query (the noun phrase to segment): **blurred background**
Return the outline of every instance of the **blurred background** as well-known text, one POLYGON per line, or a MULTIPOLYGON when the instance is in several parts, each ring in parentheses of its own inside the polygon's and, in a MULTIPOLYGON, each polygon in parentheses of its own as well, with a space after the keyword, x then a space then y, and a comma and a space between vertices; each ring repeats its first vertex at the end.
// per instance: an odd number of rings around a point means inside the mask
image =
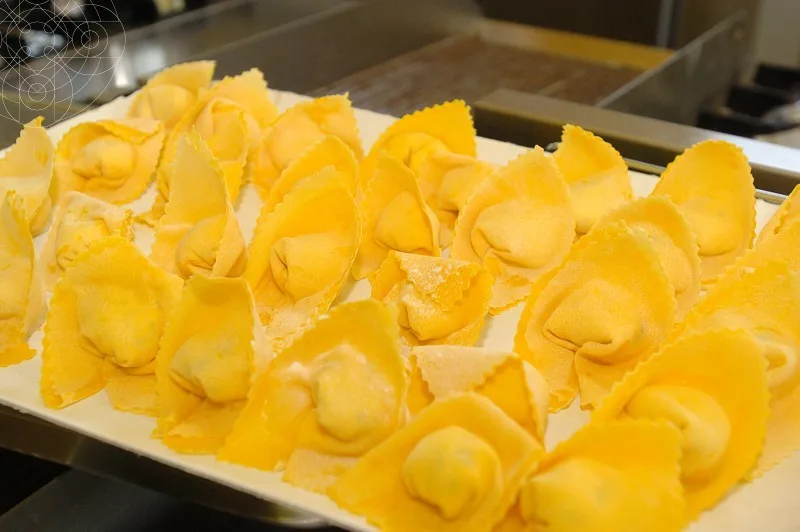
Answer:
MULTIPOLYGON (((556 2, 509 0, 43 0, 0 0, 0 145, 12 144, 22 124, 41 114, 49 125, 136 90, 153 74, 172 64, 196 59, 215 59, 219 78, 258 66, 273 88, 313 95, 349 92, 355 106, 398 116, 444 100, 463 97, 472 107, 479 134, 524 145, 555 146, 564 123, 576 123, 608 139, 636 170, 657 173, 687 146, 710 137, 732 140, 745 150, 762 193, 788 193, 800 179, 800 65, 800 0, 561 0, 556 2)), ((321 526, 318 521, 164 468, 152 462, 0 407, 0 470, 0 531, 127 530, 258 530, 321 526)))

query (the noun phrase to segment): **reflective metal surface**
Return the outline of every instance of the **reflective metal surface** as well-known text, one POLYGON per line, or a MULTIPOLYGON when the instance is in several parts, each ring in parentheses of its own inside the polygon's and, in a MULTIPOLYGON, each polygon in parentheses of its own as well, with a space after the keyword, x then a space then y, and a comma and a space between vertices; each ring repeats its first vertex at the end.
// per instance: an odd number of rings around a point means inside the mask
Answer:
POLYGON ((204 58, 217 60, 219 73, 234 74, 248 68, 257 67, 264 71, 274 88, 304 93, 397 56, 454 35, 473 34, 481 20, 476 6, 469 0, 373 0, 362 2, 355 2, 286 25, 210 52, 204 58))
POLYGON ((276 505, 120 449, 7 408, 0 406, 0 447, 55 462, 102 477, 117 479, 167 494, 182 500, 188 501, 259 521, 291 528, 316 528, 325 526, 324 522, 318 518, 276 505))
POLYGON ((274 532, 284 529, 278 525, 271 525, 214 510, 127 483, 99 477, 75 470, 71 470, 57 477, 10 510, 0 515, 0 530, 7 532, 150 532, 158 531, 229 532, 274 532))
POLYGON ((538 145, 546 146, 560 139, 562 126, 567 123, 577 124, 596 133, 614 145, 624 157, 664 167, 686 148, 700 141, 711 139, 722 139, 735 143, 743 149, 752 167, 756 188, 779 194, 788 194, 800 180, 800 150, 663 121, 509 90, 499 90, 476 103, 473 107, 477 131, 480 135, 529 146, 538 145))
POLYGON ((747 36, 752 26, 752 20, 745 11, 740 11, 722 22, 677 52, 660 66, 646 73, 600 102, 598 106, 619 111, 685 124, 695 124, 700 109, 714 103, 715 99, 724 97, 728 89, 740 76, 747 64, 748 42, 747 36))

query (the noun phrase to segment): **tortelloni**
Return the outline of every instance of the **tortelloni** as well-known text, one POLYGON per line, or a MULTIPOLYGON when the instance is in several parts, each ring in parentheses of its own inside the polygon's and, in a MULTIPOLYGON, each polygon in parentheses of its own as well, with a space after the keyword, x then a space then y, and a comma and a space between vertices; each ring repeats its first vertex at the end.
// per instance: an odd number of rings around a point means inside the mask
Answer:
POLYGON ((406 416, 404 402, 406 387, 405 367, 397 346, 397 328, 390 310, 374 300, 364 300, 338 306, 274 359, 266 371, 254 384, 246 405, 217 457, 223 460, 265 470, 285 470, 284 480, 299 486, 322 492, 358 458, 383 441, 403 425, 406 416))
POLYGON ((545 456, 530 477, 521 486, 516 504, 495 532, 547 531, 558 532, 638 532, 642 531, 671 532, 681 531, 685 524, 685 504, 680 476, 681 433, 667 422, 627 419, 602 423, 589 423, 545 456))
POLYGON ((623 205, 602 218, 598 224, 622 221, 631 227, 635 227, 646 232, 655 248, 662 266, 673 287, 677 303, 677 318, 682 319, 695 303, 700 294, 701 284, 700 258, 695 236, 687 219, 668 198, 661 196, 649 196, 623 205))
POLYGON ((687 507, 687 519, 692 520, 723 497, 731 487, 753 467, 761 450, 768 414, 767 376, 760 345, 752 336, 743 330, 719 329, 683 335, 673 343, 664 345, 659 352, 626 376, 595 412, 592 421, 602 423, 615 419, 633 418, 668 421, 682 432, 681 447, 681 476, 687 507))
POLYGON ((542 149, 538 147, 515 159, 479 185, 462 211, 456 225, 451 257, 481 264, 496 278, 489 310, 495 315, 522 301, 529 292, 532 283, 540 276, 560 264, 575 238, 575 220, 568 188, 551 158, 547 157, 542 149))
POLYGON ((297 183, 272 212, 264 213, 258 222, 249 250, 250 257, 244 275, 253 291, 259 316, 276 351, 280 351, 308 326, 319 315, 325 313, 341 290, 348 276, 360 242, 361 230, 358 208, 350 191, 334 167, 327 167, 321 171, 297 183))
POLYGON ((236 277, 243 274, 247 257, 245 242, 227 192, 222 172, 212 154, 196 131, 181 140, 176 156, 175 175, 165 213, 157 225, 151 256, 152 260, 168 272, 177 274, 186 279, 192 276, 236 277))
POLYGON ((569 405, 580 390, 582 408, 593 408, 624 375, 650 356, 667 336, 675 321, 676 302, 673 288, 659 262, 658 256, 650 240, 644 231, 617 222, 602 225, 575 244, 561 268, 539 279, 534 285, 518 324, 514 350, 543 374, 550 387, 550 411, 557 411, 569 405))
POLYGON ((710 140, 699 143, 687 149, 667 167, 651 195, 666 195, 680 207, 689 220, 698 242, 703 283, 713 282, 734 260, 748 249, 753 242, 755 227, 755 190, 750 167, 745 156, 740 148, 725 141, 710 140))
POLYGON ((563 130, 560 145, 552 157, 569 186, 576 217, 576 229, 579 236, 587 233, 598 220, 605 214, 634 198, 626 163, 619 153, 608 143, 599 137, 574 125, 566 125, 563 130))
POLYGON ((800 219, 800 201, 796 201, 800 193, 800 185, 796 185, 790 195, 782 202, 780 206, 763 228, 758 236, 757 245, 774 235, 778 234, 785 226, 800 219))
POLYGON ((156 415, 156 391, 155 360, 165 325, 179 298, 183 282, 179 277, 166 273, 145 258, 134 244, 121 236, 109 236, 92 244, 64 273, 53 292, 44 329, 40 391, 46 407, 59 409, 91 396, 105 388, 112 406, 120 410, 151 415, 156 415))
POLYGON ((358 160, 350 147, 337 137, 329 135, 314 145, 293 161, 287 167, 271 187, 262 207, 262 216, 272 212, 298 182, 323 170, 327 167, 333 167, 348 190, 355 196, 358 171, 358 160))
POLYGON ((42 322, 46 309, 43 285, 39 269, 35 262, 34 245, 23 205, 24 201, 13 192, 7 192, 0 205, 0 263, 3 269, 0 278, 0 367, 10 366, 32 358, 37 353, 27 345, 27 340, 30 335, 42 322))
POLYGON ((800 244, 800 218, 787 216, 770 236, 760 239, 753 248, 747 251, 730 266, 720 278, 735 276, 740 272, 758 268, 777 261, 786 264, 791 270, 800 271, 800 253, 796 252, 800 244))
POLYGON ((189 111, 197 100, 209 87, 212 81, 216 63, 212 61, 196 61, 178 64, 165 69, 151 77, 142 89, 137 92, 129 109, 128 116, 134 118, 140 117, 154 119, 160 121, 168 132, 174 127, 183 115, 189 111))
POLYGON ((134 240, 133 219, 133 211, 91 197, 79 192, 74 191, 65 195, 59 207, 41 255, 44 270, 45 286, 50 290, 61 276, 93 242, 111 235, 118 235, 132 241, 134 240))
POLYGON ((417 175, 422 194, 428 205, 435 212, 440 224, 440 242, 442 249, 451 246, 456 222, 459 214, 464 208, 474 190, 487 178, 497 170, 492 164, 481 161, 471 156, 458 154, 447 151, 434 152, 421 166, 417 175))
POLYGON ((356 159, 360 160, 363 154, 357 123, 348 95, 332 95, 297 104, 284 112, 265 130, 257 157, 253 179, 263 197, 266 197, 274 182, 291 163, 327 136, 335 136, 351 149, 356 159))
POLYGON ((38 117, 25 125, 15 144, 8 149, 0 160, 0 198, 10 191, 14 191, 21 202, 24 214, 32 235, 35 236, 44 231, 49 220, 52 208, 52 200, 50 194, 54 160, 54 148, 51 140, 42 124, 42 117, 38 117))
POLYGON ((477 264, 449 259, 402 253, 392 251, 372 279, 372 298, 397 306, 402 343, 404 350, 416 345, 434 344, 473 345, 479 338, 491 298, 492 276, 477 264))
POLYGON ((56 197, 59 201, 69 191, 79 191, 107 202, 117 204, 129 203, 143 194, 150 182, 156 168, 164 140, 164 132, 161 123, 155 120, 142 118, 84 122, 69 130, 59 142, 56 148, 54 172, 56 197))
POLYGON ((465 531, 488 531, 500 522, 511 505, 521 484, 544 451, 537 441, 488 399, 474 394, 460 394, 436 401, 422 411, 402 429, 363 457, 330 488, 329 494, 340 506, 367 519, 369 523, 387 532, 418 530, 465 531))
POLYGON ((406 115, 396 121, 385 130, 371 148, 361 165, 360 182, 362 188, 369 183, 382 155, 385 154, 402 162, 415 174, 419 173, 423 165, 432 154, 443 151, 475 157, 476 153, 476 134, 469 108, 463 100, 453 100, 406 115))
POLYGON ((157 195, 146 221, 154 224, 163 214, 165 204, 168 198, 172 180, 176 171, 174 162, 181 138, 193 129, 197 130, 218 160, 224 175, 231 201, 236 202, 241 186, 252 174, 263 131, 277 116, 277 111, 269 96, 266 83, 261 72, 256 69, 252 69, 237 76, 225 78, 206 92, 172 129, 165 143, 157 176, 157 195))
POLYGON ((186 283, 178 303, 165 328, 156 361, 157 390, 159 399, 158 410, 158 423, 155 433, 169 448, 183 453, 206 454, 217 452, 245 404, 251 384, 267 365, 272 356, 256 313, 251 293, 246 282, 240 279, 194 277, 186 283))
POLYGON ((411 414, 415 415, 435 400, 461 393, 474 392, 490 399, 521 426, 542 442, 547 424, 548 389, 546 381, 533 367, 514 353, 484 348, 441 345, 413 347, 409 356, 410 378, 407 402, 411 414))
POLYGON ((377 168, 367 186, 361 206, 363 237, 352 271, 353 276, 357 281, 374 273, 392 250, 423 255, 438 256, 442 253, 439 244, 439 226, 436 217, 424 201, 414 174, 398 160, 382 155, 377 168))
POLYGON ((763 450, 759 458, 758 469, 761 472, 775 465, 800 447, 800 427, 797 421, 800 416, 800 315, 796 312, 800 305, 800 274, 791 272, 785 264, 774 262, 753 271, 724 277, 714 285, 692 311, 683 324, 674 331, 675 337, 685 332, 724 326, 742 327, 753 335, 760 346, 767 365, 767 384, 770 394, 770 413, 763 450))

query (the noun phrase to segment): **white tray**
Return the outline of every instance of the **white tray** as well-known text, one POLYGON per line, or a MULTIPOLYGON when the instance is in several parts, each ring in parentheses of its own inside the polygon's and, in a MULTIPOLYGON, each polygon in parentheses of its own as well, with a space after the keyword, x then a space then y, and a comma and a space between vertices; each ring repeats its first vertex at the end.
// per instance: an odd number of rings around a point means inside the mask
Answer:
MULTIPOLYGON (((279 475, 219 462, 211 456, 181 455, 171 451, 149 436, 155 424, 154 419, 113 410, 103 392, 60 411, 46 409, 39 395, 40 355, 31 360, 12 367, 0 369, 0 404, 159 462, 272 502, 317 515, 334 525, 353 530, 373 530, 364 520, 341 510, 330 499, 281 483, 279 475)), ((800 505, 796 505, 796 491, 800 478, 800 452, 752 483, 740 487, 725 500, 691 526, 692 532, 711 531, 740 532, 784 532, 800 530, 800 505)), ((495 348, 510 350, 521 308, 517 307, 495 318, 488 318, 481 344, 495 348)), ((579 409, 576 402, 571 408, 550 417, 546 438, 548 448, 567 437, 589 417, 579 409)), ((70 128, 81 122, 125 116, 129 98, 120 98, 104 106, 57 125, 48 130, 55 142, 70 128)), ((481 159, 501 165, 527 149, 516 145, 478 138, 478 155, 481 159)), ((260 199, 249 185, 242 193, 237 212, 246 240, 251 236, 260 207, 260 199)), ((389 116, 356 109, 365 149, 369 148, 376 138, 394 119, 389 116)), ((631 172, 635 193, 643 196, 651 191, 656 181, 655 177, 631 172)), ((273 99, 281 111, 309 98, 290 93, 273 91, 273 99)), ((369 284, 363 281, 345 289, 345 300, 361 299, 369 296, 369 284)), ((756 206, 759 230, 775 210, 776 206, 758 199, 756 206)), ((143 196, 128 207, 142 213, 150 208, 155 193, 152 186, 143 196)), ((153 237, 152 230, 139 226, 137 230, 137 244, 148 253, 153 237)), ((31 346, 41 351, 42 333, 40 329, 31 337, 31 346)), ((37 251, 44 244, 46 234, 36 238, 37 251)))

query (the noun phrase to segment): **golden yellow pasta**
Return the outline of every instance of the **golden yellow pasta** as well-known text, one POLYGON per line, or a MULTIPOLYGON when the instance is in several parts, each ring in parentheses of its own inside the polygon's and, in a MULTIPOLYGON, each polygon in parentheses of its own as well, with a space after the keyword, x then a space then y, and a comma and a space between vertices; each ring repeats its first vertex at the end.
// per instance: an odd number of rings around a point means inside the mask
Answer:
POLYGON ((166 325, 156 360, 156 374, 158 398, 158 423, 155 434, 170 448, 182 453, 212 454, 217 452, 245 404, 251 384, 264 369, 271 358, 271 353, 256 313, 251 293, 246 282, 240 279, 194 277, 185 283, 180 299, 166 325))
POLYGON ((633 198, 633 193, 626 163, 618 152, 608 143, 601 138, 575 125, 566 125, 563 130, 560 144, 553 157, 559 169, 569 186, 576 218, 576 229, 579 235, 587 233, 597 221, 605 214, 633 198))
POLYGON ((761 450, 768 414, 767 374, 761 348, 756 340, 744 330, 720 329, 686 334, 663 348, 624 379, 596 410, 593 420, 600 423, 616 419, 632 418, 668 421, 682 432, 681 480, 686 498, 688 520, 694 520, 699 513, 715 504, 754 466, 761 450))
POLYGON ((258 313, 276 352, 280 351, 320 315, 325 313, 341 290, 348 276, 359 245, 361 230, 358 208, 350 191, 334 167, 326 167, 320 172, 298 182, 271 213, 264 213, 259 219, 249 250, 250 257, 244 275, 254 292, 258 313))
POLYGON ((397 346, 397 328, 391 310, 373 300, 366 300, 339 305, 275 358, 254 385, 244 409, 217 456, 223 460, 266 470, 286 470, 284 479, 302 487, 322 491, 358 458, 393 434, 406 421, 404 399, 406 387, 405 367, 397 346))
POLYGON ((329 135, 309 148, 289 164, 272 186, 264 199, 261 216, 265 215, 273 210, 284 198, 289 191, 300 181, 321 171, 329 166, 334 168, 348 189, 355 196, 358 171, 358 160, 350 147, 337 137, 329 135))
POLYGON ((496 171, 496 166, 479 160, 474 157, 445 151, 435 152, 421 165, 417 176, 422 194, 428 205, 435 212, 440 224, 440 244, 443 249, 451 245, 456 222, 459 214, 463 209, 473 192, 483 181, 496 171))
POLYGON ((56 148, 54 172, 56 197, 58 201, 69 191, 79 191, 96 198, 115 204, 129 203, 142 195, 149 185, 155 171, 164 140, 163 126, 157 120, 141 118, 83 122, 69 130, 59 142, 56 148))
POLYGON ((791 270, 800 271, 800 254, 797 250, 800 245, 800 219, 792 216, 786 216, 774 233, 759 240, 752 249, 748 250, 731 265, 727 267, 725 274, 719 278, 734 276, 741 272, 764 266, 772 262, 781 262, 786 264, 791 270))
POLYGON ((787 265, 775 261, 752 271, 726 276, 717 282, 673 333, 677 337, 686 332, 723 326, 737 326, 749 331, 760 345, 767 365, 767 382, 770 394, 770 413, 763 450, 759 459, 759 473, 773 466, 800 447, 800 315, 796 312, 800 305, 800 274, 790 271, 787 265))
POLYGON ((59 409, 91 396, 105 388, 111 403, 116 409, 151 415, 156 414, 156 390, 155 361, 165 324, 178 300, 183 283, 179 277, 166 273, 145 258, 134 244, 120 236, 110 236, 93 243, 64 273, 53 292, 44 329, 40 391, 46 407, 59 409))
POLYGON ((79 192, 74 191, 66 194, 60 204, 41 254, 46 288, 52 289, 58 279, 92 243, 110 235, 118 235, 132 241, 134 240, 133 211, 103 201, 79 192))
POLYGON ((441 252, 438 241, 439 233, 438 220, 423 199, 417 182, 412 172, 399 160, 386 156, 382 156, 374 173, 367 185, 361 207, 363 234, 362 242, 352 269, 352 275, 357 280, 367 277, 376 271, 391 250, 424 255, 439 256, 441 252))
POLYGON ((174 127, 165 141, 157 175, 157 195, 150 213, 144 220, 154 224, 163 214, 165 204, 168 198, 174 167, 174 163, 180 139, 194 128, 199 132, 217 159, 223 171, 228 188, 228 192, 232 202, 237 200, 241 185, 251 177, 264 129, 276 119, 277 111, 269 96, 264 76, 258 69, 251 69, 237 76, 225 78, 205 93, 174 127))
POLYGON ((701 282, 701 274, 699 252, 695 236, 687 219, 669 198, 662 196, 651 196, 632 201, 619 207, 600 220, 597 225, 622 221, 629 226, 644 230, 651 240, 658 254, 661 265, 674 289, 677 305, 677 318, 681 319, 695 303, 700 294, 701 282))
POLYGON ((6 192, 0 206, 0 263, 3 269, 0 279, 0 367, 16 364, 31 358, 37 353, 27 345, 27 340, 31 333, 41 325, 46 309, 44 290, 40 271, 35 259, 34 245, 24 207, 24 200, 14 192, 6 192))
POLYGON ((381 158, 384 153, 399 160, 416 174, 431 155, 441 150, 474 157, 476 153, 476 135, 469 107, 461 100, 453 100, 406 115, 396 121, 386 129, 373 145, 362 162, 360 178, 361 188, 368 184, 381 158))
POLYGON ((402 429, 363 457, 330 488, 329 495, 343 508, 364 517, 373 525, 386 532, 425 530, 476 532, 492 530, 513 503, 518 489, 543 452, 541 445, 487 398, 472 394, 460 394, 436 401, 421 412, 402 429))
POLYGON ((342 141, 351 149, 357 160, 361 159, 363 153, 357 123, 348 95, 331 95, 296 104, 282 114, 265 130, 258 152, 253 179, 263 197, 267 195, 274 182, 291 163, 327 136, 334 136, 342 141))
POLYGON ((575 239, 575 220, 569 190, 552 159, 538 147, 514 159, 480 184, 462 211, 456 225, 451 257, 481 264, 496 278, 489 312, 497 314, 514 306, 526 297, 532 284, 538 277, 559 265, 575 239))
POLYGON ((478 340, 488 308, 493 280, 491 275, 477 264, 450 259, 403 253, 392 251, 370 281, 372 285, 372 297, 398 308, 398 321, 400 325, 401 341, 405 351, 411 346, 431 344, 473 345, 478 340))
POLYGON ((407 400, 410 412, 414 415, 434 401, 459 393, 474 392, 490 399, 515 421, 542 442, 547 424, 548 402, 548 389, 546 381, 534 368, 515 353, 485 348, 443 345, 415 346, 408 357, 411 366, 409 389, 407 400))
POLYGON ((651 195, 666 195, 681 208, 688 219, 697 237, 701 261, 702 281, 706 283, 711 282, 751 246, 755 233, 755 191, 750 167, 741 149, 725 141, 710 140, 699 143, 687 149, 666 168, 651 195))
POLYGON ((197 100, 209 87, 212 81, 215 68, 215 61, 196 61, 178 64, 167 68, 159 72, 150 78, 143 88, 135 94, 128 113, 130 118, 147 118, 159 120, 168 132, 174 127, 183 115, 189 111, 197 100))
POLYGON ((7 191, 15 191, 22 202, 22 207, 32 235, 36 236, 44 231, 50 218, 52 207, 52 200, 50 194, 54 162, 54 146, 46 130, 42 125, 43 117, 38 117, 25 125, 14 145, 8 148, 0 161, 0 197, 5 195, 7 191))
POLYGON ((515 339, 515 351, 542 373, 550 386, 550 411, 557 411, 569 405, 580 390, 582 408, 593 408, 624 375, 650 356, 667 336, 675 321, 676 302, 673 288, 659 262, 658 255, 645 231, 617 222, 602 225, 589 233, 573 246, 562 267, 539 279, 534 285, 519 322, 515 339))
POLYGON ((757 240, 757 244, 766 239, 778 233, 782 227, 800 218, 800 202, 796 201, 798 196, 800 196, 800 185, 796 185, 789 196, 785 199, 761 231, 757 240))
POLYGON ((168 272, 177 274, 186 279, 195 275, 221 277, 236 277, 244 272, 247 255, 245 242, 229 197, 223 174, 213 155, 197 132, 193 132, 181 139, 176 156, 175 172, 165 213, 156 226, 155 241, 152 247, 151 259, 168 272))
POLYGON ((531 477, 524 482, 519 492, 518 501, 496 532, 548 531, 557 532, 638 532, 642 531, 663 532, 680 531, 685 525, 685 504, 680 477, 681 435, 679 430, 665 422, 626 419, 585 425, 544 457, 531 477))

